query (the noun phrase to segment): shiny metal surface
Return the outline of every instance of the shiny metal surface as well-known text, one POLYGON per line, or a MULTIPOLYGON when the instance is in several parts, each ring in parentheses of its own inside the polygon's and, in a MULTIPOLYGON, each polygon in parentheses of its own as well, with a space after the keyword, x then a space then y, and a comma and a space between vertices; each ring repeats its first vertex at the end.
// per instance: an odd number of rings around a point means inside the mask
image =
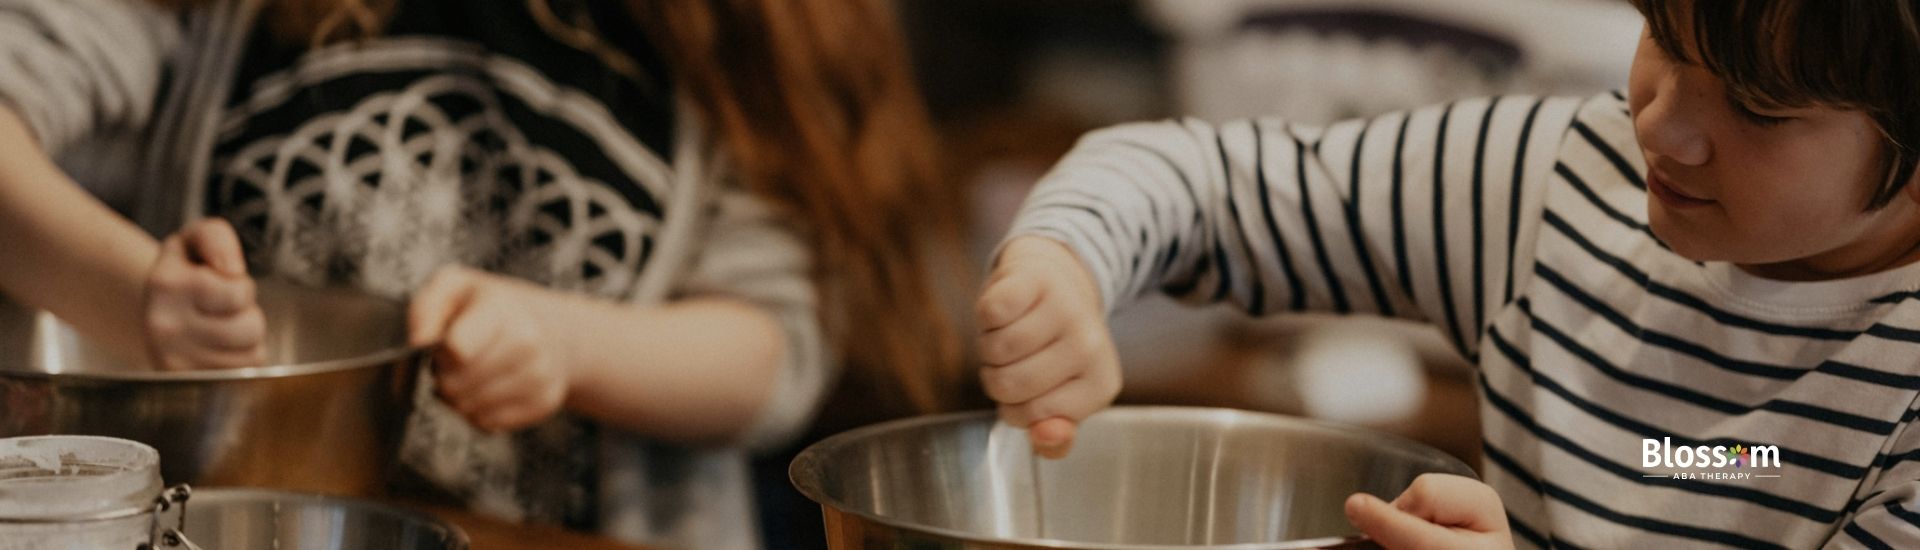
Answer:
POLYGON ((427 515, 361 500, 255 489, 196 489, 186 504, 185 538, 196 546, 207 549, 348 550, 466 550, 470 544, 466 535, 457 527, 427 515))
POLYGON ((101 435, 137 440, 160 451, 162 478, 170 484, 270 487, 331 494, 374 495, 382 492, 395 462, 401 433, 411 409, 416 375, 426 353, 404 347, 405 313, 403 305, 342 290, 313 289, 262 280, 258 297, 267 318, 269 366, 243 369, 160 372, 120 360, 85 341, 52 316, 0 300, 0 437, 49 434, 101 435))
POLYGON ((1268 414, 1220 409, 1172 407, 1114 407, 1083 423, 1071 455, 1057 462, 1034 458, 1022 431, 995 427, 995 416, 985 412, 915 418, 866 427, 825 439, 800 453, 789 472, 800 491, 823 506, 830 547, 838 549, 903 548, 952 549, 1098 548, 1135 550, 1187 548, 1280 549, 1365 545, 1343 515, 1343 500, 1359 490, 1391 500, 1422 473, 1437 472, 1473 476, 1468 466, 1441 452, 1407 440, 1354 428, 1268 414))

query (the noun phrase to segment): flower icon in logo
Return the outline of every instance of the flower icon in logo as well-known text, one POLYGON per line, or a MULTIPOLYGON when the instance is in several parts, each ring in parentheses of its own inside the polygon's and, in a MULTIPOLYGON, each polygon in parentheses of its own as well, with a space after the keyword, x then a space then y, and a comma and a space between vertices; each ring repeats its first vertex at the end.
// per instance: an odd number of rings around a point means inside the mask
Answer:
POLYGON ((1744 467, 1750 463, 1749 450, 1741 445, 1737 445, 1726 450, 1727 456, 1732 466, 1737 467, 1744 467))

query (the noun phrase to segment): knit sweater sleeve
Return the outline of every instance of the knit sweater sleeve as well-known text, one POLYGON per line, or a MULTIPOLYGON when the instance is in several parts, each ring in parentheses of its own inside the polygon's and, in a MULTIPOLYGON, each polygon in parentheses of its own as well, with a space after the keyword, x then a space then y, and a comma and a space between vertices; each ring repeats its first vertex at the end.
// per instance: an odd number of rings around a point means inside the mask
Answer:
POLYGON ((49 153, 57 155, 66 147, 104 128, 143 129, 152 116, 162 79, 164 61, 181 41, 179 21, 172 12, 141 0, 0 0, 0 104, 16 110, 49 153))

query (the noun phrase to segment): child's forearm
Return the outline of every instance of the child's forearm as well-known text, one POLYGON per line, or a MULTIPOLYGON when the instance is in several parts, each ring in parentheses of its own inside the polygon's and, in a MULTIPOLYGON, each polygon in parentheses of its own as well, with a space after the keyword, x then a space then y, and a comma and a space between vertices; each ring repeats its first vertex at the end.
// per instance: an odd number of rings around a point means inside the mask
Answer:
POLYGON ((717 444, 735 440, 749 429, 768 400, 787 358, 788 341, 780 321, 768 311, 743 301, 719 298, 698 298, 655 307, 639 307, 581 299, 569 305, 572 310, 552 334, 559 334, 573 373, 566 407, 574 412, 623 429, 659 439, 694 444, 717 444))
POLYGON ((125 358, 138 358, 144 355, 143 292, 146 273, 158 256, 157 241, 74 183, 47 156, 31 132, 12 110, 0 103, 0 290, 15 300, 56 314, 87 336, 104 343, 125 358))

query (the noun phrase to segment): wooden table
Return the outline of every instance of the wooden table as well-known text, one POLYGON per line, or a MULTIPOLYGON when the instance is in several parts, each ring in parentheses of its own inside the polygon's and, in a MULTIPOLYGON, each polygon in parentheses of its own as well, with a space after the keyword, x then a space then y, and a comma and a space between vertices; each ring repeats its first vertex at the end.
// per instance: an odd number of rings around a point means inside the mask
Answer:
POLYGON ((470 512, 449 507, 403 501, 395 503, 402 507, 428 513, 453 524, 464 530, 470 539, 472 550, 513 550, 546 548, 576 550, 653 550, 648 547, 634 545, 549 525, 525 525, 483 517, 470 512))

